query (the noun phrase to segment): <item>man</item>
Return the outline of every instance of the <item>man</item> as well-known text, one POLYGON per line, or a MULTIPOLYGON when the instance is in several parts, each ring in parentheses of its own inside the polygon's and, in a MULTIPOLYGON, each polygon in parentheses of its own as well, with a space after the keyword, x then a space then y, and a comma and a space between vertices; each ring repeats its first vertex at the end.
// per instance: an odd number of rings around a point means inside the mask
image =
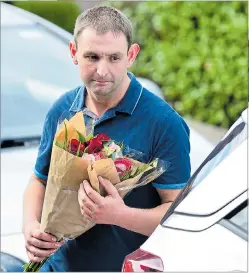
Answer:
POLYGON ((34 173, 24 195, 24 215, 23 230, 26 242, 27 253, 30 260, 39 261, 55 252, 43 266, 42 271, 120 271, 124 257, 139 247, 154 230, 169 207, 187 181, 190 175, 189 142, 189 129, 181 117, 165 102, 144 88, 140 84, 131 73, 127 73, 127 69, 131 67, 139 52, 139 45, 132 42, 132 29, 130 21, 119 11, 111 7, 99 6, 88 10, 79 16, 76 21, 74 35, 74 41, 70 42, 70 51, 74 64, 78 65, 81 78, 85 85, 69 91, 56 101, 47 115, 34 173), (135 189, 122 200, 111 182, 101 177, 98 179, 108 193, 107 197, 102 197, 90 187, 88 181, 83 181, 78 193, 78 197, 82 215, 97 224, 91 229, 77 238, 62 245, 53 241, 53 236, 40 231, 40 219, 50 161, 53 137, 56 131, 58 120, 65 110, 74 113, 78 111, 84 111, 88 134, 91 130, 95 134, 103 132, 107 134, 116 141, 123 141, 128 146, 145 154, 144 161, 157 157, 170 163, 168 170, 151 184, 135 189))

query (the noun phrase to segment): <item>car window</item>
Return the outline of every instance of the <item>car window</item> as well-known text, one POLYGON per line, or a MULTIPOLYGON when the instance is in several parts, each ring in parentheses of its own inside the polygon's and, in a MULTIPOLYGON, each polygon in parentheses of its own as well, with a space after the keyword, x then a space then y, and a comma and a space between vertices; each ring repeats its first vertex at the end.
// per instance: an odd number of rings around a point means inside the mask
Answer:
POLYGON ((14 27, 1 27, 1 34, 1 119, 2 139, 9 138, 30 137, 40 135, 46 114, 54 101, 64 92, 76 87, 81 84, 79 78, 77 67, 72 63, 69 52, 68 44, 58 36, 48 31, 41 26, 14 27))
POLYGON ((230 221, 239 227, 246 232, 248 231, 248 206, 245 207, 232 217, 231 216, 230 221))
POLYGON ((212 152, 207 157, 196 171, 191 177, 184 188, 166 213, 161 222, 163 225, 165 221, 174 211, 192 190, 200 184, 221 162, 239 146, 247 139, 247 125, 241 117, 235 122, 235 123, 224 137, 218 144, 212 152))
POLYGON ((222 219, 219 224, 228 229, 235 234, 246 240, 248 240, 248 200, 247 200, 241 204, 222 219))

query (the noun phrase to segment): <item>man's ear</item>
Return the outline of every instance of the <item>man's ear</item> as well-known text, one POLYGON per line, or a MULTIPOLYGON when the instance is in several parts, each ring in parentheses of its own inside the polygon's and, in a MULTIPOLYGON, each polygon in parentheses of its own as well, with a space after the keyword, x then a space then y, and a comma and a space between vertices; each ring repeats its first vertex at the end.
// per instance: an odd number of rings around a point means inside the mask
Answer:
POLYGON ((76 54, 77 52, 77 47, 75 41, 70 41, 69 46, 71 56, 74 64, 77 65, 78 63, 76 54))
POLYGON ((140 48, 138 44, 132 44, 129 49, 128 54, 128 63, 127 68, 130 68, 133 64, 140 50, 140 48))

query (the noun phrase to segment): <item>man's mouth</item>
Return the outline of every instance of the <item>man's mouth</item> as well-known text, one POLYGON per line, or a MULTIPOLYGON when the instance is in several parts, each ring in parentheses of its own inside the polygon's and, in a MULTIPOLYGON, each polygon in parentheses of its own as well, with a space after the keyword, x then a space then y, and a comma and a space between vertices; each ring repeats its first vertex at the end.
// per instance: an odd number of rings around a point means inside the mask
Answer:
POLYGON ((97 80, 92 80, 98 85, 106 85, 111 81, 105 81, 99 80, 101 81, 97 80))
POLYGON ((102 80, 92 80, 99 83, 105 83, 110 81, 102 80))

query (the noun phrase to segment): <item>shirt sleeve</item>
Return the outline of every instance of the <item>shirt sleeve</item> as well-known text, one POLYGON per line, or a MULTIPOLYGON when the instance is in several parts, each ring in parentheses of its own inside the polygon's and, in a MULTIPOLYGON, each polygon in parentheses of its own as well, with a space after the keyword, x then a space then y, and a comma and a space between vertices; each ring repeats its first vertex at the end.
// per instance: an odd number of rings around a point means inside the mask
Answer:
POLYGON ((58 123, 63 121, 66 117, 68 120, 71 116, 70 108, 74 102, 77 98, 77 95, 80 91, 80 87, 69 91, 61 95, 54 103, 48 112, 46 116, 41 137, 40 144, 38 148, 38 153, 34 169, 34 173, 37 177, 47 181, 49 171, 51 156, 54 137, 57 131, 58 123))
POLYGON ((161 126, 158 137, 157 142, 155 145, 153 156, 160 159, 165 160, 166 164, 168 164, 168 168, 166 170, 163 174, 153 181, 153 187, 161 189, 179 189, 183 188, 190 177, 191 168, 190 163, 190 148, 189 133, 189 129, 187 125, 180 115, 173 111, 168 116, 161 126))
POLYGON ((54 137, 57 127, 57 123, 54 116, 56 114, 54 109, 52 107, 46 116, 43 128, 42 136, 41 137, 40 144, 38 148, 38 153, 34 169, 34 174, 39 178, 44 179, 42 180, 47 180, 48 176, 49 169, 50 163, 50 159, 52 150, 52 146, 54 137))

